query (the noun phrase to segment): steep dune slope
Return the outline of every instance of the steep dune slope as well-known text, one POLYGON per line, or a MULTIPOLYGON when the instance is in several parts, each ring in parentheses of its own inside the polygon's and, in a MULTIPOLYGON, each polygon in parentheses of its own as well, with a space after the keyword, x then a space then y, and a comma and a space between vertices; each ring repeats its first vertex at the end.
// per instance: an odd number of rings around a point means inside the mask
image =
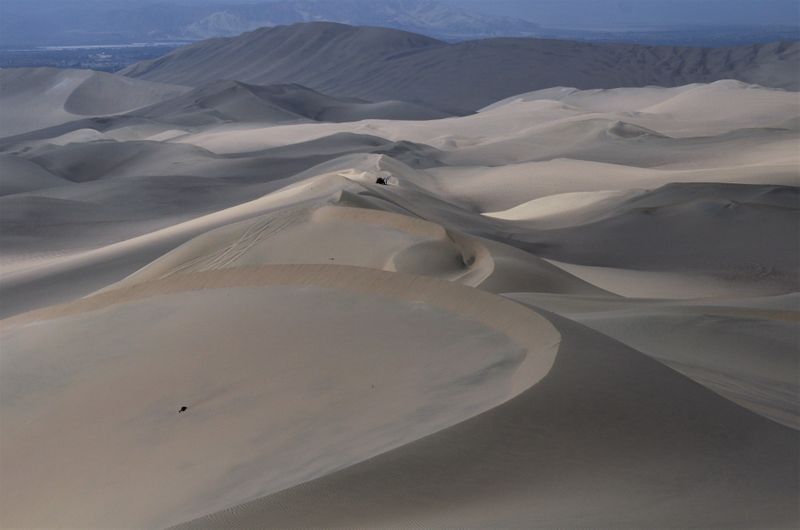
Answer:
POLYGON ((797 405, 800 395, 800 383, 796 376, 800 367, 800 352, 797 348, 797 327, 800 317, 797 312, 800 302, 797 292, 783 296, 684 301, 590 297, 567 297, 549 294, 515 293, 507 296, 537 309, 552 311, 595 329, 655 358, 709 388, 759 414, 800 431, 800 409, 797 405))
POLYGON ((476 417, 411 444, 330 475, 183 525, 178 528, 248 528, 255 526, 298 528, 324 526, 397 528, 410 526, 433 527, 650 527, 655 523, 670 527, 783 528, 793 525, 797 517, 798 433, 746 411, 641 354, 586 328, 551 316, 563 338, 555 363, 547 377, 513 400, 476 417))

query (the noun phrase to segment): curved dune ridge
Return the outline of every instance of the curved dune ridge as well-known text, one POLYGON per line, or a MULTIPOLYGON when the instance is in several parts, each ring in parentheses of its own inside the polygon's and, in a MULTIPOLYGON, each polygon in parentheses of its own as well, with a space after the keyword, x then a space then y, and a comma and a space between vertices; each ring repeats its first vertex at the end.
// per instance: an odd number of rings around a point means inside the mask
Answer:
POLYGON ((444 428, 504 402, 544 378, 553 362, 561 335, 546 320, 514 303, 489 294, 429 278, 343 266, 297 265, 187 273, 106 293, 5 321, 3 333, 3 477, 19 485, 1 493, 4 525, 104 527, 122 520, 135 527, 160 527, 208 513, 318 477, 444 428), (230 490, 220 497, 215 490, 235 477, 230 490), (160 487, 152 488, 152 472, 157 469, 160 487), (44 499, 48 510, 34 510, 44 499), (32 415, 40 419, 33 425, 26 420, 32 415))
POLYGON ((648 527, 655 521, 667 527, 691 527, 699 523, 727 528, 790 528, 797 519, 797 432, 748 412, 633 349, 564 318, 550 317, 563 336, 555 364, 546 378, 512 400, 481 415, 370 460, 286 490, 175 527, 184 529, 275 527, 299 528, 359 526, 389 528, 412 526, 431 528, 468 527, 488 528, 601 526, 648 527))
POLYGON ((543 261, 509 246, 472 237, 414 217, 365 208, 326 205, 316 208, 295 208, 227 225, 193 239, 109 288, 114 289, 182 273, 274 264, 326 264, 347 265, 433 277, 495 292, 526 289, 581 294, 599 294, 604 292, 543 261))
MULTIPOLYGON (((463 48, 404 33, 311 24, 200 44, 128 70, 140 78, 192 80, 193 89, 76 71, 0 71, 0 108, 14 102, 16 135, 0 138, 0 473, 0 527, 364 528, 530 528, 629 527, 790 528, 799 526, 800 430, 797 331, 800 308, 800 170, 797 93, 728 80, 687 86, 598 89, 552 88, 510 96, 492 83, 471 85, 456 107, 482 110, 461 117, 400 101, 364 102, 341 79, 361 66, 336 67, 330 50, 348 50, 388 64, 428 64, 414 93, 409 77, 371 78, 363 90, 378 94, 386 82, 424 102, 450 97, 426 92, 425 81, 453 72, 439 63, 463 48), (262 79, 241 78, 254 69, 250 45, 279 43, 300 51, 279 63, 270 49, 262 79), (296 58, 314 51, 310 64, 296 58)), ((790 61, 796 47, 784 45, 729 52, 732 69, 790 61)), ((541 42, 514 51, 511 63, 535 56, 548 71, 564 43, 541 42)), ((605 44, 592 52, 604 61, 627 71, 630 47, 605 44)), ((520 43, 487 41, 474 49, 479 72, 508 67, 486 63, 497 50, 520 43)), ((719 59, 681 49, 688 80, 691 67, 719 59)), ((645 51, 644 62, 665 59, 661 48, 645 51)), ((668 75, 673 55, 653 78, 668 75)))
POLYGON ((136 80, 101 72, 48 68, 0 69, 0 137, 16 135, 42 128, 61 124, 86 116, 98 116, 120 113, 175 97, 189 89, 181 86, 136 80))
POLYGON ((532 200, 502 211, 484 213, 486 216, 513 221, 533 220, 537 221, 537 226, 546 226, 551 229, 564 225, 569 226, 583 223, 597 215, 602 215, 614 206, 640 194, 641 190, 612 190, 603 191, 574 192, 552 195, 532 200))

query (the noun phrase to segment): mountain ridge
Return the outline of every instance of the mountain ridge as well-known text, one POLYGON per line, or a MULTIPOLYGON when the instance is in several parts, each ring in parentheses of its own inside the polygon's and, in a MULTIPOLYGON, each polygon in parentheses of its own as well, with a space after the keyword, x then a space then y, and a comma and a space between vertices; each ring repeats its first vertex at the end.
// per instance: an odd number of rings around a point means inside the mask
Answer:
POLYGON ((125 76, 197 87, 219 79, 231 79, 257 85, 297 83, 336 97, 355 97, 371 101, 402 100, 452 113, 468 113, 509 96, 555 86, 569 86, 581 89, 645 86, 649 85, 672 86, 732 79, 774 88, 797 90, 800 86, 796 73, 800 62, 800 43, 771 43, 728 48, 703 48, 567 41, 525 38, 497 38, 468 41, 452 44, 425 36, 393 29, 357 26, 326 22, 315 22, 259 29, 239 37, 204 41, 177 50, 156 60, 140 62, 121 71, 125 76))
POLYGON ((35 9, 31 9, 29 1, 5 0, 0 18, 0 45, 43 45, 131 43, 136 42, 197 40, 218 37, 230 37, 265 26, 275 26, 302 22, 327 21, 387 27, 415 32, 450 40, 503 35, 515 36, 536 34, 539 25, 526 20, 505 16, 490 15, 432 0, 341 0, 335 3, 315 0, 282 0, 257 2, 245 0, 230 2, 215 0, 203 2, 168 3, 161 1, 124 2, 120 0, 38 0, 35 9))

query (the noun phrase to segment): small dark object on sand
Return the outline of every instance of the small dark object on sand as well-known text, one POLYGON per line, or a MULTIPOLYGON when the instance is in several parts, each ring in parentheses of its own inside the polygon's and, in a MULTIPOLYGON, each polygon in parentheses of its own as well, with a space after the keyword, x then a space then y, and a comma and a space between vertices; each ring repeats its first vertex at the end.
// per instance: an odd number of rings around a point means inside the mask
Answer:
POLYGON ((183 406, 179 409, 178 413, 180 413, 184 412, 189 409, 185 406, 183 406))
POLYGON ((388 185, 388 183, 386 179, 382 177, 378 177, 376 181, 377 184, 382 185, 388 185))

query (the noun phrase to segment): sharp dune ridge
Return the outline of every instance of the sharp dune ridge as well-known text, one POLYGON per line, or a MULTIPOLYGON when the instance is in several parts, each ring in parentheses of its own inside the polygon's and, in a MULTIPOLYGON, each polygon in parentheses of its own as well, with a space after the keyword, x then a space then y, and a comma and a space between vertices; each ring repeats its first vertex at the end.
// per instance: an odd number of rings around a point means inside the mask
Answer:
POLYGON ((399 528, 792 528, 800 525, 800 347, 800 156, 797 149, 800 102, 789 71, 796 62, 796 43, 714 50, 498 39, 454 45, 395 30, 314 23, 256 31, 237 38, 206 41, 117 74, 31 69, 0 71, 0 181, 0 527, 68 528, 399 528))

